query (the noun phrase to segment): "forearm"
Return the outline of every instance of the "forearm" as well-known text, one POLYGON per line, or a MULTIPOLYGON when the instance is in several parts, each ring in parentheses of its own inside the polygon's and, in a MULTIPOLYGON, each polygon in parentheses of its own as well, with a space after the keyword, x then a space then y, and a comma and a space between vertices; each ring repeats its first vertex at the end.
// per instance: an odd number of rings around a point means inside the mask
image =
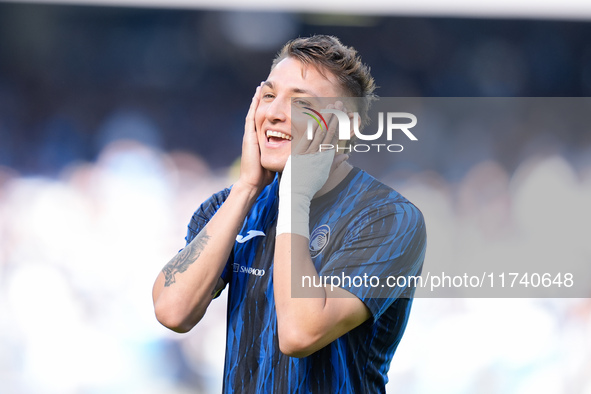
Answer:
POLYGON ((283 352, 291 356, 301 357, 309 355, 322 348, 364 321, 370 316, 369 312, 360 300, 347 291, 337 287, 333 288, 322 286, 308 286, 304 287, 302 277, 306 277, 305 283, 319 283, 321 279, 310 257, 308 246, 309 240, 301 235, 285 233, 278 236, 276 240, 274 267, 274 287, 280 346, 283 352))
POLYGON ((301 277, 312 277, 312 283, 318 283, 319 276, 310 257, 308 249, 308 239, 298 234, 283 233, 276 238, 273 279, 278 322, 284 327, 298 327, 302 324, 310 325, 319 321, 318 316, 323 313, 327 295, 324 287, 301 288, 301 277))
POLYGON ((174 331, 181 332, 189 331, 192 327, 200 321, 213 297, 214 292, 234 244, 236 236, 247 214, 258 194, 258 190, 236 183, 232 189, 227 199, 217 212, 199 233, 185 248, 169 261, 158 276, 153 288, 153 299, 156 316, 161 323, 174 331))

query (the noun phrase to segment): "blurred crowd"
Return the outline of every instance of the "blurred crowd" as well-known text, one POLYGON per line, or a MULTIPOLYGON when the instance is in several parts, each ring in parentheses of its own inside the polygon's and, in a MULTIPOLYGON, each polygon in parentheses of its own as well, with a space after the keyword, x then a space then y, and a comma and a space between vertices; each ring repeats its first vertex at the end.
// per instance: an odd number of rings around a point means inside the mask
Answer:
MULTIPOLYGON (((164 152, 128 138, 111 141, 94 162, 78 162, 66 167, 58 177, 24 176, 4 166, 0 172, 0 317, 0 373, 2 392, 11 393, 160 393, 219 392, 222 378, 225 326, 225 300, 213 302, 204 320, 189 335, 176 335, 159 326, 152 313, 151 286, 161 267, 184 245, 183 238, 190 215, 203 200, 236 179, 236 165, 213 170, 201 156, 182 151, 164 152)), ((390 373, 390 392, 421 393, 539 393, 551 386, 553 393, 590 393, 591 356, 591 304, 588 299, 523 299, 419 298, 390 373)), ((590 232, 591 164, 578 171, 563 157, 556 155, 525 160, 512 175, 492 160, 476 164, 460 182, 452 183, 432 171, 417 172, 391 184, 420 207, 427 219, 429 239, 426 270, 445 260, 468 264, 470 259, 486 257, 491 267, 499 258, 527 259, 560 264, 562 259, 576 259, 588 265, 591 248, 586 240, 590 232), (564 204, 561 212, 549 209, 558 199, 564 204)))
MULTIPOLYGON (((64 165, 75 160, 94 160, 110 137, 102 130, 122 112, 135 112, 161 134, 150 133, 151 142, 166 150, 186 149, 201 155, 214 167, 224 166, 239 155, 242 123, 255 87, 267 76, 272 58, 284 42, 299 35, 332 34, 356 48, 371 67, 378 86, 376 93, 382 97, 462 97, 485 96, 498 97, 591 96, 591 24, 584 22, 416 18, 373 16, 229 12, 93 7, 0 3, 0 163, 26 173, 56 175, 64 165)), ((578 140, 563 141, 577 147, 578 140)))
MULTIPOLYGON (((215 393, 221 388, 225 329, 225 296, 213 302, 203 322, 187 335, 176 335, 159 326, 152 313, 151 286, 160 269, 182 246, 190 215, 204 199, 236 180, 244 117, 253 89, 266 76, 274 53, 289 37, 327 32, 356 47, 371 66, 382 96, 591 96, 591 23, 425 19, 382 17, 144 10, 29 5, 0 3, 0 393, 215 393)), ((484 255, 490 265, 507 257, 559 265, 565 260, 591 264, 591 139, 588 124, 565 131, 556 123, 545 124, 535 118, 514 138, 469 124, 449 130, 391 165, 367 169, 414 202, 426 216, 429 240, 426 265, 441 261, 469 262, 484 255)), ((587 299, 524 299, 418 298, 390 372, 389 392, 418 393, 591 393, 591 302, 587 299)), ((363 166, 363 156, 351 158, 363 166)))

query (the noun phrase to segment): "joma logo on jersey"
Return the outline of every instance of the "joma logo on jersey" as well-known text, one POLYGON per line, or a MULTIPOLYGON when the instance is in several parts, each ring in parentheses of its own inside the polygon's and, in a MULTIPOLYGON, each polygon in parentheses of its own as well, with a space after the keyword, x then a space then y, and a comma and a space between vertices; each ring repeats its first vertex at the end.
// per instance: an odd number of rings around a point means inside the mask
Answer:
MULTIPOLYGON (((313 118, 308 120, 307 129, 307 140, 313 140, 313 130, 316 122, 320 128, 329 129, 325 118, 321 115, 327 113, 335 115, 338 121, 338 140, 350 140, 351 121, 347 113, 336 109, 324 109, 317 111, 309 107, 303 107, 314 113, 305 112, 303 113, 313 118)), ((386 112, 386 136, 388 141, 392 140, 394 130, 400 130, 412 141, 418 140, 415 136, 409 129, 413 127, 417 124, 417 119, 414 114, 405 112, 386 112), (406 123, 398 123, 394 121, 396 119, 406 119, 410 121, 406 123)), ((353 144, 346 146, 335 146, 331 144, 320 144, 319 151, 334 149, 336 148, 337 152, 342 151, 368 152, 375 149, 379 152, 381 147, 389 152, 402 152, 403 146, 399 144, 353 144)), ((384 131, 384 112, 378 112, 378 130, 373 134, 368 135, 360 133, 359 126, 359 113, 353 112, 353 130, 354 134, 359 140, 366 141, 374 141, 380 138, 384 131)))
POLYGON ((265 275, 265 270, 251 267, 248 267, 235 263, 233 265, 233 271, 237 273, 244 273, 261 277, 265 275))

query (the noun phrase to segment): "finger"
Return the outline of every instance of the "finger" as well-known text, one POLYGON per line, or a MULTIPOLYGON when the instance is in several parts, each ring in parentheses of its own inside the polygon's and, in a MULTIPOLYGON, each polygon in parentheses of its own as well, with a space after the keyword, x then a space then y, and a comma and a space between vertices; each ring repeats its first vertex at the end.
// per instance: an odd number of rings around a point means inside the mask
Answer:
MULTIPOLYGON (((319 151, 321 143, 323 144, 329 131, 334 125, 335 119, 337 117, 331 114, 328 120, 327 125, 323 127, 322 125, 316 127, 313 137, 308 148, 307 153, 314 153, 319 151)), ((325 108, 333 110, 334 106, 330 104, 325 108)))
MULTIPOLYGON (((328 132, 323 143, 328 144, 335 146, 339 143, 339 132, 337 129, 340 125, 335 115, 334 124, 330 127, 328 132)), ((340 111, 346 112, 344 105, 341 101, 336 101, 334 108, 340 111)))
POLYGON ((308 134, 308 130, 305 131, 299 140, 297 145, 291 153, 298 154, 305 154, 314 153, 318 151, 319 143, 319 139, 322 133, 322 127, 317 123, 312 123, 312 137, 310 140, 308 134))
POLYGON ((256 110, 260 101, 261 85, 257 87, 249 108, 245 121, 245 132, 256 131, 254 122, 256 110))
MULTIPOLYGON (((339 125, 338 119, 336 115, 332 115, 330 120, 328 124, 328 128, 326 133, 323 139, 322 144, 329 144, 335 146, 338 140, 338 134, 337 129, 339 125)), ((342 110, 342 102, 340 108, 339 105, 340 101, 337 101, 333 107, 338 110, 342 110)))
POLYGON ((334 159, 333 162, 333 168, 335 168, 337 167, 345 161, 349 159, 349 155, 347 154, 337 153, 339 154, 336 154, 334 159))

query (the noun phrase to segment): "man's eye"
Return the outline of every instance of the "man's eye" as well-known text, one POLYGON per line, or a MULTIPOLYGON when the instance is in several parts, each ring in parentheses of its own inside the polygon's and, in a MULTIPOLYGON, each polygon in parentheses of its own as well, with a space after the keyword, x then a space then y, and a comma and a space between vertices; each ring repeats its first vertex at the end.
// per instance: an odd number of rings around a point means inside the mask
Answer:
POLYGON ((297 99, 293 101, 293 103, 302 106, 310 106, 310 103, 308 101, 299 99, 297 99))
POLYGON ((271 99, 274 98, 274 95, 270 93, 267 93, 263 95, 263 98, 271 99))

